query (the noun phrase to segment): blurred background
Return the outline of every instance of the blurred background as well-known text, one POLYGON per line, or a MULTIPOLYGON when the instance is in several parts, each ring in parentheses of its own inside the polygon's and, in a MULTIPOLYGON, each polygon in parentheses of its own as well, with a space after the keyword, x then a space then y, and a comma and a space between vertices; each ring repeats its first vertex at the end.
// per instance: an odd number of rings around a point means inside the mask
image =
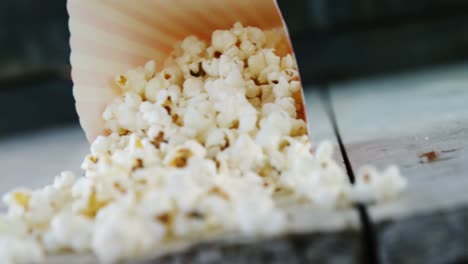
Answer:
MULTIPOLYGON (((327 83, 403 71, 440 64, 449 64, 468 58, 468 0, 298 0, 294 1, 278 0, 290 30, 305 83, 327 83)), ((65 0, 34 1, 30 0, 1 0, 0 7, 0 118, 0 137, 17 132, 77 122, 72 94, 70 77, 67 14, 65 0)))

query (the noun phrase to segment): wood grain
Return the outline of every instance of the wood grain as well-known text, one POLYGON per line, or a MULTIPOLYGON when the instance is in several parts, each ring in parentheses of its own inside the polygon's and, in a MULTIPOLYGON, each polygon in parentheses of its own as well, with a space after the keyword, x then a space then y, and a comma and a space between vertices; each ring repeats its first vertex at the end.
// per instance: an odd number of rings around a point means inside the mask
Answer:
POLYGON ((70 170, 76 173, 78 178, 81 174, 80 165, 89 149, 88 144, 83 133, 77 124, 73 126, 56 128, 28 133, 16 134, 6 137, 0 138, 0 167, 2 170, 0 177, 0 194, 18 186, 36 188, 52 183, 55 176, 59 174, 62 170, 70 170))
POLYGON ((402 174, 409 179, 409 187, 399 201, 369 207, 371 216, 377 225, 379 248, 383 263, 455 263, 450 261, 468 258, 465 248, 468 230, 460 225, 466 218, 468 207, 468 196, 466 192, 468 182, 468 65, 459 65, 452 67, 435 69, 428 71, 384 78, 337 85, 331 88, 332 103, 336 113, 338 126, 354 170, 365 164, 375 164, 381 167, 391 164, 399 164, 402 174), (431 152, 436 153, 434 161, 422 160, 420 156, 431 152))

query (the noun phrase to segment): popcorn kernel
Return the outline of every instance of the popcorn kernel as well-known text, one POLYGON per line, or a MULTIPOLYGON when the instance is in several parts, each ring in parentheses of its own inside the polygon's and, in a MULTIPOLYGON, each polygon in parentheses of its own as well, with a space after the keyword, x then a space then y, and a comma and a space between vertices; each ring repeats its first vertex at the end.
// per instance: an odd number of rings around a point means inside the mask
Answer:
POLYGON ((26 209, 30 208, 29 207, 29 203, 31 196, 30 194, 20 192, 16 192, 15 194, 14 192, 14 198, 17 203, 26 209))

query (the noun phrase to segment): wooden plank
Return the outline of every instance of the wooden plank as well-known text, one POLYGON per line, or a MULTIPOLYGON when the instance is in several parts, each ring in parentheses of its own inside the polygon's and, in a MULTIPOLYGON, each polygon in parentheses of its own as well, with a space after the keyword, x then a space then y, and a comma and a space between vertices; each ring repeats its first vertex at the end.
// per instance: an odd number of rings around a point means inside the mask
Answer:
MULTIPOLYGON (((235 235, 228 241, 219 242, 219 237, 208 237, 204 239, 188 240, 168 246, 166 249, 175 253, 162 259, 157 257, 162 253, 163 248, 155 249, 154 257, 142 263, 362 263, 361 255, 362 245, 358 212, 353 208, 337 210, 320 210, 306 206, 293 206, 286 209, 291 220, 284 235, 268 236, 258 239, 235 235)), ((4 191, 17 185, 36 186, 49 183, 54 175, 62 169, 67 167, 77 169, 87 149, 87 145, 79 128, 74 128, 45 131, 35 135, 26 135, 14 137, 0 141, 0 165, 7 173, 7 177, 0 178, 0 190, 4 191), (27 160, 27 166, 23 165, 27 160), (70 149, 74 150, 71 154, 70 149)), ((317 90, 313 88, 308 88, 306 94, 310 126, 310 131, 315 143, 327 139, 337 144, 331 123, 325 111, 324 103, 321 99, 317 90)), ((49 257, 45 262, 52 263, 90 264, 98 262, 92 255, 59 255, 49 257)), ((337 149, 336 158, 342 158, 337 149)))
POLYGON ((422 72, 336 85, 331 88, 331 96, 340 132, 354 170, 365 164, 374 164, 380 167, 390 164, 399 164, 402 174, 409 179, 408 189, 398 201, 369 207, 370 214, 376 225, 380 254, 383 263, 451 263, 468 259, 467 243, 468 231, 465 224, 468 213, 468 196, 465 191, 468 184, 468 85, 468 65, 451 66, 422 72), (419 156, 433 151, 437 153, 437 157, 432 162, 422 161, 419 156))
POLYGON ((2 173, 0 179, 0 193, 3 193, 17 186, 31 187, 36 188, 52 182, 55 176, 63 170, 67 169, 77 173, 77 176, 81 175, 80 167, 81 163, 89 149, 88 144, 80 127, 76 125, 74 126, 50 129, 39 131, 13 135, 6 137, 0 138, 0 168, 2 168, 2 173))

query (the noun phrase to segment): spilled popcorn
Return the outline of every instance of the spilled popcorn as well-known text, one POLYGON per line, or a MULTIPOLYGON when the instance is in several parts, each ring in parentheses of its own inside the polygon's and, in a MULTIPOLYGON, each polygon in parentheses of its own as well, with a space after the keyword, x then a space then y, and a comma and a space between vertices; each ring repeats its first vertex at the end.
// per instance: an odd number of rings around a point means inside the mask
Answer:
POLYGON ((3 200, 9 211, 0 217, 0 263, 23 263, 40 262, 45 254, 65 251, 94 253, 102 262, 112 262, 145 254, 167 241, 217 230, 232 231, 251 234, 279 233, 288 221, 277 200, 285 196, 321 207, 335 208, 349 205, 353 201, 379 201, 393 198, 404 189, 406 182, 400 175, 397 168, 392 167, 381 173, 368 166, 358 175, 355 187, 351 186, 344 171, 332 158, 333 146, 328 142, 321 143, 312 154, 305 121, 300 114, 297 97, 302 90, 294 57, 281 49, 281 41, 275 33, 235 24, 232 29, 214 31, 210 44, 191 36, 181 42, 159 71, 154 61, 117 77, 116 82, 123 93, 109 105, 103 114, 108 134, 96 139, 82 165, 85 175, 77 179, 70 172, 64 172, 56 178, 52 185, 37 190, 17 189, 5 195, 3 200))

